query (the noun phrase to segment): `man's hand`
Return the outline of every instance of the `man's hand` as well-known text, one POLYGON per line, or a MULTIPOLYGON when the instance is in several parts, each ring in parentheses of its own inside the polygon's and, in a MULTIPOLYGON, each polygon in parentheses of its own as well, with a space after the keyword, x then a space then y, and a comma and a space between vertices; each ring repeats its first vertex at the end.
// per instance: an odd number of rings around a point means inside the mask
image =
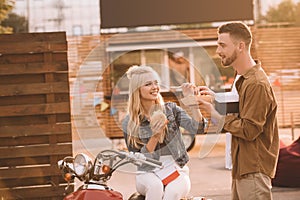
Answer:
POLYGON ((218 120, 222 118, 222 115, 219 114, 214 107, 212 103, 208 102, 208 101, 201 97, 201 95, 198 95, 196 98, 197 101, 199 105, 200 110, 204 110, 209 116, 210 118, 214 118, 214 119, 218 120))
POLYGON ((211 97, 211 101, 212 103, 215 99, 215 93, 210 89, 206 86, 198 86, 197 89, 198 90, 200 95, 207 95, 211 97))

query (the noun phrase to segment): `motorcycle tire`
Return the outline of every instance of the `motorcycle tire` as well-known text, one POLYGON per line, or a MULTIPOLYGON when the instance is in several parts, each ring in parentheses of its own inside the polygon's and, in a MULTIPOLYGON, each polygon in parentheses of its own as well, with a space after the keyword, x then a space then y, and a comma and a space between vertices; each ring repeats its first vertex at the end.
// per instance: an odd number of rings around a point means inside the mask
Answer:
POLYGON ((130 196, 128 200, 145 200, 145 196, 142 195, 137 192, 134 193, 130 196))
POLYGON ((189 152, 195 145, 196 140, 195 135, 187 133, 184 133, 183 132, 182 137, 186 150, 187 151, 189 152))

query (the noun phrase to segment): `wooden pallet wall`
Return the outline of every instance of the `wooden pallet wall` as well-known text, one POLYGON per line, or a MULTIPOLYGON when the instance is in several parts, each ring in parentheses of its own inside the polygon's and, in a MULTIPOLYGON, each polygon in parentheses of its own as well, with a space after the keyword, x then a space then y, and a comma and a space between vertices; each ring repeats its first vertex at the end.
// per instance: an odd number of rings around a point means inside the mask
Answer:
POLYGON ((299 107, 300 98, 300 27, 271 27, 267 28, 258 28, 255 34, 256 40, 256 47, 258 56, 262 63, 264 69, 268 75, 273 86, 278 103, 278 122, 281 127, 290 127, 293 125, 300 126, 300 105, 299 107))
POLYGON ((67 44, 65 32, 58 32, 56 33, 33 33, 4 35, 0 35, 0 153, 0 199, 62 199, 64 193, 65 183, 57 166, 57 161, 68 155, 72 155, 72 140, 70 110, 69 83, 68 74, 67 44))

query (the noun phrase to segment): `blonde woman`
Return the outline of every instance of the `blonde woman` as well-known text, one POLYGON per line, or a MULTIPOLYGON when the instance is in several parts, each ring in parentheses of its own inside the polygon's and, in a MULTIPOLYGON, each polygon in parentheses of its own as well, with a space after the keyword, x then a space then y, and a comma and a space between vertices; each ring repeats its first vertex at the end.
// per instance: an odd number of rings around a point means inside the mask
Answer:
MULTIPOLYGON (((136 186, 137 190, 140 194, 144 195, 146 200, 157 200, 161 199, 168 200, 178 200, 188 195, 191 186, 189 175, 189 170, 186 165, 189 160, 189 158, 184 145, 179 127, 182 127, 192 133, 203 133, 206 125, 206 121, 198 108, 192 108, 192 118, 180 107, 173 103, 169 102, 165 103, 160 93, 160 80, 158 75, 150 66, 133 66, 127 70, 127 76, 129 80, 129 91, 128 114, 123 122, 123 129, 126 142, 129 151, 140 152, 148 157, 162 161, 165 168, 161 169, 155 169, 148 166, 139 166, 136 178, 136 186), (160 120, 153 121, 152 114, 158 112, 163 113, 165 117, 160 118, 160 120)), ((196 88, 193 84, 185 83, 181 85, 184 96, 189 96, 195 93, 196 88)))

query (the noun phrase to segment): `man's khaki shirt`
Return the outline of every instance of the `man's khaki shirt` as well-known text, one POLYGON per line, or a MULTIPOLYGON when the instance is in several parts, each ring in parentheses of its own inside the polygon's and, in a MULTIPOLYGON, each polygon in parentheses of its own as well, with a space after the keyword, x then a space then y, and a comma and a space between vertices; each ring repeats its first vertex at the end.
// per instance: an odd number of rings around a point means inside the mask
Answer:
POLYGON ((232 144, 231 148, 233 169, 232 170, 232 176, 235 180, 241 178, 243 175, 251 173, 260 172, 265 174, 272 178, 274 177, 278 158, 279 148, 279 138, 276 114, 277 110, 277 103, 274 93, 267 77, 259 62, 248 71, 240 77, 236 83, 236 87, 239 95, 239 110, 240 112, 238 116, 225 116, 224 130, 230 132, 232 135, 232 144))

